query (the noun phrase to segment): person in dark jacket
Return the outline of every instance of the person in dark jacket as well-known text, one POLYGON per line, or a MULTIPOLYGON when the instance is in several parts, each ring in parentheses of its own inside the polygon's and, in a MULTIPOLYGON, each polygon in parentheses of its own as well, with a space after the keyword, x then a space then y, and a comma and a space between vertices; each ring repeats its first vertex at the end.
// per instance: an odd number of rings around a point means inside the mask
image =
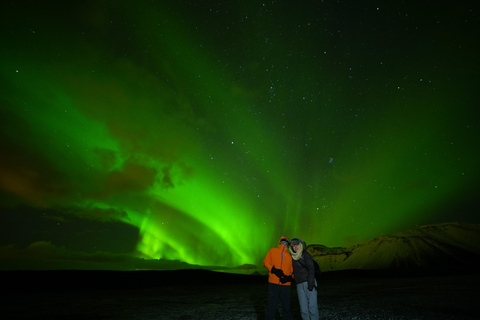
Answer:
POLYGON ((298 238, 294 238, 291 242, 290 250, 293 261, 292 263, 294 271, 293 277, 297 285, 297 290, 301 314, 303 320, 318 320, 319 316, 317 300, 317 283, 315 277, 315 268, 312 256, 306 251, 306 245, 304 241, 298 238))
POLYGON ((290 246, 290 240, 284 236, 279 239, 278 247, 270 249, 263 262, 263 266, 269 271, 268 304, 265 319, 268 320, 274 320, 278 298, 280 295, 282 307, 282 320, 292 319, 290 306, 291 306, 291 282, 293 270, 292 263, 292 258, 287 248, 290 246), (290 281, 283 281, 284 277, 289 277, 290 281))

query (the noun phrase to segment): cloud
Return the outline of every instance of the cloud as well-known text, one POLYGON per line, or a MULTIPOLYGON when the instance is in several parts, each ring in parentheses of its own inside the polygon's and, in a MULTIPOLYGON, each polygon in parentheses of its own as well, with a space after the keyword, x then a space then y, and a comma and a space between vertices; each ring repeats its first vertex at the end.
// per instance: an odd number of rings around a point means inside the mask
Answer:
POLYGON ((0 270, 64 270, 68 269, 73 270, 172 270, 181 269, 198 268, 199 266, 189 264, 175 260, 151 259, 145 259, 137 257, 133 253, 127 254, 100 252, 88 253, 66 249, 64 246, 58 246, 46 241, 39 241, 30 244, 27 248, 18 248, 12 245, 0 247, 0 270))
POLYGON ((157 173, 156 169, 150 168, 131 162, 125 164, 122 170, 113 171, 107 174, 105 181, 105 187, 107 191, 115 194, 129 192, 140 192, 153 185, 157 173))
MULTIPOLYGON (((48 199, 59 197, 63 197, 69 194, 69 189, 66 183, 65 176, 57 170, 37 152, 32 149, 22 148, 13 141, 7 140, 7 134, 0 132, 0 149, 2 152, 0 159, 0 190, 15 197, 19 201, 26 201, 31 204, 40 207, 49 207, 48 199)), ((23 132, 23 136, 29 134, 23 132)), ((10 202, 14 202, 10 198, 10 202)), ((0 125, 4 124, 1 121, 0 125)))
POLYGON ((129 61, 117 59, 103 71, 92 76, 91 72, 85 72, 80 69, 68 75, 65 84, 65 93, 75 101, 75 108, 93 121, 104 124, 112 138, 117 142, 122 154, 128 156, 140 155, 155 159, 168 164, 174 163, 187 154, 200 150, 200 138, 198 134, 198 129, 207 127, 206 118, 199 114, 198 105, 186 98, 181 88, 177 88, 170 82, 165 82, 164 77, 158 79, 158 73, 153 73, 139 65, 129 61))
POLYGON ((170 173, 170 168, 168 167, 164 167, 162 170, 163 177, 162 181, 163 185, 167 187, 168 188, 172 188, 174 187, 172 179, 170 173))
POLYGON ((106 171, 109 170, 114 167, 114 166, 116 162, 117 161, 115 152, 112 150, 96 147, 98 148, 94 148, 94 152, 100 160, 101 165, 102 169, 106 171))
POLYGON ((127 219, 127 215, 125 211, 121 210, 117 210, 113 208, 103 209, 95 207, 90 208, 86 208, 70 209, 69 213, 73 214, 80 218, 89 220, 93 220, 101 222, 110 222, 123 220, 127 219))

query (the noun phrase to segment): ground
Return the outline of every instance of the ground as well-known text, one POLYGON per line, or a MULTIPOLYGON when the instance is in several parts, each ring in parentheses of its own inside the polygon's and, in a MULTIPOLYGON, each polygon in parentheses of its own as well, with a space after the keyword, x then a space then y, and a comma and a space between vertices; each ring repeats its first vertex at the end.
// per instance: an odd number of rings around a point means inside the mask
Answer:
MULTIPOLYGON (((96 272, 2 273, 13 282, 2 293, 1 319, 173 319, 177 320, 198 319, 263 319, 266 305, 267 291, 266 277, 233 275, 196 270, 171 272, 96 272)), ((356 274, 342 276, 321 275, 318 300, 321 319, 419 319, 431 320, 452 319, 480 319, 479 293, 480 275, 472 274, 467 275, 392 277, 375 277, 356 274)), ((301 319, 295 287, 292 286, 292 312, 295 319, 301 319)), ((282 319, 278 312, 276 319, 282 319)))

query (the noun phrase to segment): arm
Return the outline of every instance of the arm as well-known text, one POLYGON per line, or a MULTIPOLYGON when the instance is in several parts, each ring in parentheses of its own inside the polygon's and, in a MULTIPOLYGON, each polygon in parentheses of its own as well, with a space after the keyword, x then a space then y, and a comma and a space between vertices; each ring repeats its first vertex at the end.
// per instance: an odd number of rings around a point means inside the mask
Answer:
POLYGON ((270 273, 273 266, 273 265, 271 257, 271 250, 270 250, 265 257, 263 263, 263 265, 270 273))
POLYGON ((269 273, 275 274, 278 278, 280 278, 284 276, 284 272, 280 269, 275 268, 274 261, 273 257, 272 256, 274 253, 275 252, 271 250, 273 249, 270 249, 265 258, 263 264, 265 268, 269 271, 269 273))
POLYGON ((293 278, 293 264, 292 260, 290 260, 290 264, 288 268, 286 269, 286 273, 284 275, 280 280, 281 284, 282 283, 292 282, 293 278))
POLYGON ((305 260, 306 266, 308 273, 307 277, 308 285, 308 290, 311 291, 315 288, 315 269, 313 259, 310 254, 307 253, 305 256, 305 260))

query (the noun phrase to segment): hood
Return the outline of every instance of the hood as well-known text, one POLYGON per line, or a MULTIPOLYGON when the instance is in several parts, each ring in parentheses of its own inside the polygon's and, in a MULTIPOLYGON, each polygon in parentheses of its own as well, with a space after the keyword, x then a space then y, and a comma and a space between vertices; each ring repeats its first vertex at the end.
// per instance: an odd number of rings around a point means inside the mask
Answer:
POLYGON ((281 247, 284 245, 281 245, 282 240, 286 240, 287 241, 289 245, 288 247, 289 247, 291 243, 289 238, 285 236, 282 236, 279 240, 278 246, 281 247))
POLYGON ((301 258, 303 253, 306 249, 306 244, 302 239, 298 238, 294 238, 291 242, 290 250, 292 257, 294 260, 298 260, 301 258), (293 250, 293 246, 298 244, 299 246, 299 247, 296 253, 293 250))

